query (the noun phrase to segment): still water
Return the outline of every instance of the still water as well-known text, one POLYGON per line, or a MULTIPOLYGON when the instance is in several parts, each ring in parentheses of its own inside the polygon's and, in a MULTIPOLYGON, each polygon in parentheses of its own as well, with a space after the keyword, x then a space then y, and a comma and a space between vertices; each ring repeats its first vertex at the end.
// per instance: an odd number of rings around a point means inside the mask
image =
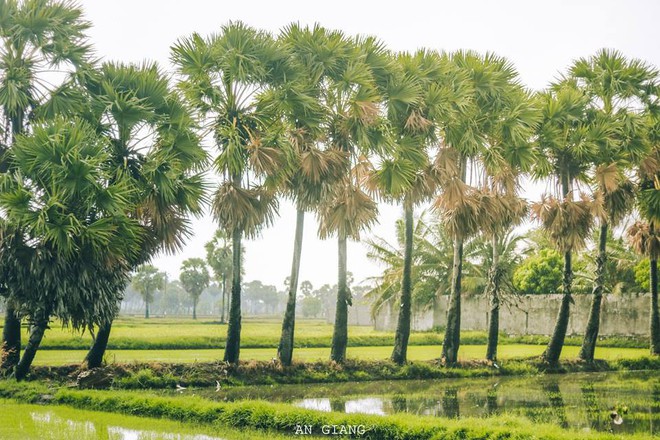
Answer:
POLYGON ((259 399, 291 403, 297 406, 316 410, 385 415, 399 413, 407 413, 423 416, 457 418, 466 417, 489 417, 506 414, 524 417, 535 422, 552 423, 565 428, 621 433, 642 433, 660 436, 660 372, 634 372, 630 373, 586 373, 529 377, 428 380, 367 382, 317 385, 287 385, 228 388, 219 390, 195 390, 198 395, 218 400, 259 399), (614 423, 612 410, 621 416, 620 424, 614 423))
POLYGON ((269 437, 257 432, 224 430, 218 433, 212 428, 187 425, 171 421, 135 417, 116 414, 80 410, 59 406, 48 406, 17 404, 11 402, 0 400, 0 439, 5 440, 251 440, 255 439, 263 440, 269 437))

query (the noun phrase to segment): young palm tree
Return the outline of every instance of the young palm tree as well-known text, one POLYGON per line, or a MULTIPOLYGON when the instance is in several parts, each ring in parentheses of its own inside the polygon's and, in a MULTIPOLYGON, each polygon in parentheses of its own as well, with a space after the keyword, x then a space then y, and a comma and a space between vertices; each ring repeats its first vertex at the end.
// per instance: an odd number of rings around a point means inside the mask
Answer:
POLYGON ((551 364, 558 362, 563 346, 569 319, 573 280, 572 253, 584 246, 593 225, 593 204, 584 194, 580 200, 575 200, 576 182, 587 179, 585 175, 597 151, 597 144, 591 140, 586 112, 588 101, 588 96, 566 83, 560 83, 538 96, 543 116, 538 132, 538 146, 539 152, 534 172, 538 178, 550 177, 557 194, 549 197, 544 195, 541 201, 532 205, 533 216, 538 219, 554 244, 563 255, 564 263, 562 285, 562 298, 551 340, 542 356, 545 361, 551 364))
POLYGON ((209 286, 210 279, 206 264, 203 259, 197 258, 191 258, 184 261, 181 267, 180 278, 181 285, 190 296, 193 301, 193 319, 197 319, 197 315, 196 313, 198 300, 203 291, 209 286))
POLYGON ((238 22, 223 26, 220 32, 205 39, 195 34, 176 43, 172 49, 172 58, 181 77, 179 86, 202 120, 204 128, 211 132, 219 152, 214 161, 215 169, 223 178, 214 196, 213 213, 219 224, 232 236, 232 285, 228 331, 224 360, 231 363, 239 362, 241 325, 241 280, 242 240, 244 236, 253 237, 265 226, 271 223, 276 213, 277 203, 271 181, 282 170, 285 161, 283 133, 279 119, 269 117, 271 113, 262 104, 261 98, 268 89, 286 79, 288 53, 275 43, 271 36, 238 22))
POLYGON ((226 321, 226 311, 227 287, 228 281, 232 279, 232 252, 228 237, 224 230, 217 229, 213 239, 205 244, 206 256, 206 261, 213 271, 216 281, 221 284, 222 295, 221 304, 221 312, 220 321, 223 325, 226 321))
POLYGON ((639 60, 628 60, 617 51, 603 49, 592 57, 579 59, 570 67, 569 80, 575 81, 577 87, 585 91, 589 98, 589 118, 598 139, 598 153, 595 158, 595 170, 594 174, 596 201, 601 207, 598 217, 600 226, 596 264, 596 274, 589 317, 579 357, 587 361, 593 361, 600 321, 600 311, 606 277, 608 232, 610 228, 615 228, 632 208, 634 186, 625 173, 634 164, 639 163, 646 150, 641 134, 643 126, 636 111, 639 101, 645 99, 649 89, 657 79, 657 72, 639 60))
MULTIPOLYGON (((88 121, 96 126, 99 133, 108 138, 113 146, 111 158, 117 175, 129 177, 134 190, 135 211, 132 215, 140 221, 146 237, 139 257, 130 269, 132 271, 149 260, 157 251, 173 252, 180 249, 191 232, 188 216, 200 214, 205 188, 200 172, 206 156, 194 131, 195 125, 180 97, 170 86, 167 77, 155 64, 146 63, 142 66, 105 63, 100 68, 84 72, 80 79, 83 95, 89 102, 83 114, 88 121)), ((85 361, 89 368, 100 366, 109 340, 112 321, 99 327, 85 361)), ((113 310, 118 311, 118 303, 113 310)))
MULTIPOLYGON (((59 86, 49 84, 44 73, 53 70, 71 72, 88 62, 89 48, 85 32, 91 25, 82 19, 82 11, 69 3, 56 1, 24 2, 11 0, 3 2, 0 12, 0 117, 3 128, 0 146, 0 172, 7 172, 8 166, 6 158, 7 150, 11 148, 17 135, 25 132, 30 122, 30 115, 51 116, 54 108, 67 109, 78 106, 80 102, 69 98, 67 81, 59 86)), ((9 372, 18 362, 20 350, 20 314, 17 309, 17 299, 8 299, 5 311, 2 350, 5 354, 2 359, 2 369, 9 372)))

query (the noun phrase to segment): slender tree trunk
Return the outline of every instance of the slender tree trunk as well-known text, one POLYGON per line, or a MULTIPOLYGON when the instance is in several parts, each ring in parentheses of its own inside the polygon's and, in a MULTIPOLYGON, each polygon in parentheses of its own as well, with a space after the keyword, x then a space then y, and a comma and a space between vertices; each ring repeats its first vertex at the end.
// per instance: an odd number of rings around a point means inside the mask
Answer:
POLYGON ((499 318, 500 304, 499 289, 500 279, 498 238, 495 233, 492 238, 492 266, 489 271, 488 289, 490 308, 489 320, 488 339, 486 359, 492 361, 497 360, 497 354, 499 331, 499 318))
POLYGON ((450 300, 447 315, 447 325, 444 338, 442 352, 442 358, 446 364, 453 364, 457 362, 460 342, 461 301, 461 286, 462 270, 463 248, 463 240, 460 238, 454 238, 454 244, 451 289, 450 300))
POLYGON ((149 319, 150 315, 149 306, 149 301, 145 299, 145 319, 149 319))
POLYGON ((331 360, 341 363, 345 360, 346 356, 348 333, 347 325, 348 323, 348 303, 350 300, 347 283, 347 237, 339 232, 338 245, 338 287, 335 319, 331 350, 331 360))
POLYGON ((291 365, 294 345, 295 315, 296 303, 296 299, 299 277, 302 247, 305 212, 299 208, 297 212, 293 257, 290 278, 288 297, 286 308, 283 321, 280 342, 278 348, 278 357, 281 363, 287 366, 291 365))
POLYGON ((3 332, 2 357, 2 370, 4 373, 8 373, 12 371, 18 363, 20 358, 21 342, 21 322, 16 313, 13 301, 8 300, 6 304, 5 317, 3 332))
MULTIPOLYGON (((563 295, 552 336, 551 339, 542 356, 545 361, 552 365, 557 364, 564 344, 570 314, 570 310, 573 274, 572 269, 572 255, 570 250, 564 251, 564 262, 562 286, 563 286, 563 295)), ((567 173, 563 172, 560 177, 563 200, 567 201, 571 188, 571 183, 567 173)))
POLYGON ((602 299, 604 288, 607 255, 606 248, 607 244, 608 226, 607 222, 603 222, 600 229, 599 246, 599 253, 597 257, 596 278, 592 294, 593 294, 591 306, 584 338, 579 355, 580 359, 590 362, 594 360, 595 349, 599 332, 600 319, 602 299))
POLYGON ((542 356, 545 361, 552 365, 557 364, 562 351, 567 330, 570 313, 570 305, 572 301, 571 291, 573 274, 572 271, 572 256, 570 251, 564 253, 563 288, 563 295, 554 330, 550 341, 542 356))
POLYGON ((405 235, 403 271, 401 289, 401 301, 395 338, 393 352, 391 356, 392 361, 398 364, 402 364, 406 362, 407 358, 407 350, 411 326, 412 279, 411 281, 413 243, 413 231, 414 225, 413 212, 413 208, 410 203, 404 202, 405 218, 405 235))
POLYGON ((233 263, 231 296, 228 329, 226 345, 224 356, 224 361, 234 364, 238 363, 239 359, 240 349, 241 319, 241 244, 242 233, 238 228, 232 231, 232 253, 233 263))
MULTIPOLYGON (((457 362, 460 343, 461 299, 462 266, 464 237, 455 236, 453 246, 453 260, 450 299, 447 314, 447 323, 442 350, 442 360, 447 364, 453 364, 457 362)), ((466 178, 467 162, 467 158, 462 156, 459 159, 459 170, 461 181, 465 182, 466 178)))
POLYGON ((97 332, 91 347, 84 360, 84 364, 90 369, 100 367, 103 362, 103 358, 106 351, 112 326, 112 322, 108 323, 108 324, 100 326, 97 332))
POLYGON ((651 299, 650 322, 650 351, 652 355, 660 355, 660 316, 658 306, 658 264, 657 259, 652 259, 650 262, 650 283, 651 299))
POLYGON ((226 275, 223 274, 222 279, 222 293, 221 312, 221 316, 220 323, 223 324, 226 322, 225 319, 225 308, 226 288, 226 275))
POLYGON ((196 320, 197 318, 196 310, 198 301, 198 300, 197 297, 193 298, 193 319, 196 320))
POLYGON ((23 354, 15 369, 15 376, 17 380, 21 380, 25 378, 29 371, 46 329, 48 325, 48 313, 43 317, 41 317, 30 326, 30 334, 23 354))

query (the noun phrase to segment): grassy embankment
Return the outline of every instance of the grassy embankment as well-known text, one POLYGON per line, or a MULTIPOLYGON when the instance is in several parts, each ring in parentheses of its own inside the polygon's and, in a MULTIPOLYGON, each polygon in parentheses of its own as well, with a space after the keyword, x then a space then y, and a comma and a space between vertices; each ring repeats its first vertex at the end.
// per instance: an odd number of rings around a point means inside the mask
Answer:
POLYGON ((522 417, 502 416, 491 418, 467 418, 455 420, 408 415, 378 416, 319 412, 297 408, 290 405, 255 401, 217 403, 194 396, 183 398, 157 396, 147 392, 137 394, 124 391, 79 391, 62 388, 50 389, 40 384, 29 384, 4 381, 0 383, 0 397, 31 403, 44 401, 44 396, 48 396, 46 402, 77 408, 175 420, 196 424, 201 427, 218 426, 293 434, 298 426, 309 426, 314 434, 322 434, 322 427, 327 425, 364 427, 363 435, 354 435, 350 437, 379 440, 388 439, 413 440, 521 440, 526 439, 549 440, 612 440, 616 439, 641 440, 650 437, 639 434, 628 435, 588 432, 560 428, 551 424, 534 423, 522 417))

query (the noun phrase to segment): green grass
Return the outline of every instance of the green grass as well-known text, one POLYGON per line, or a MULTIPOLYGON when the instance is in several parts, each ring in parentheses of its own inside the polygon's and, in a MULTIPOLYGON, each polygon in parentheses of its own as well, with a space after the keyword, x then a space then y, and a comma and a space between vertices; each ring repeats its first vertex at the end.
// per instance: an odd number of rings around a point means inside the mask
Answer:
POLYGON ((166 440, 176 438, 182 440, 193 440, 196 436, 203 435, 232 440, 261 440, 290 438, 272 432, 266 433, 254 430, 240 430, 208 425, 200 426, 171 420, 148 418, 69 408, 65 406, 49 406, 25 404, 19 404, 6 400, 0 400, 0 439, 43 440, 96 440, 102 438, 119 438, 120 430, 133 435, 139 435, 141 439, 166 440))
MULTIPOLYGON (((180 363, 207 362, 221 360, 223 356, 223 349, 203 350, 111 350, 107 352, 106 359, 113 363, 148 362, 173 362, 180 363)), ((42 350, 37 353, 34 364, 55 366, 80 363, 86 354, 84 350, 42 350)), ((522 358, 538 356, 543 352, 544 346, 526 345, 501 345, 498 350, 498 358, 503 359, 522 358)), ((391 347, 383 346, 349 347, 347 353, 348 358, 363 360, 374 360, 387 359, 391 354, 391 347)), ((648 355, 648 349, 617 348, 600 347, 596 348, 596 358, 607 360, 629 359, 642 357, 648 355)), ((408 360, 421 361, 440 358, 441 346, 410 346, 408 352, 408 360)), ((300 361, 329 360, 330 348, 303 348, 294 350, 294 359, 300 361)), ((261 361, 275 359, 277 348, 241 348, 241 359, 261 361)), ((459 352, 459 360, 483 359, 486 351, 486 345, 462 345, 459 352)), ((576 358, 580 347, 568 346, 562 350, 562 359, 576 358)))
POLYGON ((161 397, 148 392, 138 394, 124 391, 80 391, 64 389, 49 390, 42 385, 28 384, 19 384, 9 381, 0 382, 0 395, 7 397, 16 396, 27 389, 34 394, 53 392, 52 402, 62 405, 89 410, 111 412, 182 421, 202 427, 219 426, 234 428, 270 429, 285 434, 292 434, 298 425, 310 425, 315 433, 320 433, 322 425, 341 425, 364 426, 365 432, 360 438, 377 440, 388 439, 413 440, 521 440, 526 439, 549 440, 610 440, 619 439, 640 440, 649 437, 645 435, 614 435, 605 433, 585 432, 560 428, 551 424, 535 423, 522 417, 502 416, 487 418, 465 418, 458 420, 408 415, 396 415, 384 417, 368 415, 318 412, 294 407, 290 405, 255 401, 217 403, 194 396, 178 397, 161 397))
MULTIPOLYGON (((189 318, 152 318, 148 320, 141 317, 120 317, 114 322, 108 349, 160 350, 171 349, 214 349, 223 348, 226 338, 226 326, 209 319, 201 319, 194 321, 189 318)), ((242 321, 241 348, 268 348, 277 346, 281 329, 281 321, 277 319, 263 319, 247 318, 242 321)), ((299 320, 296 324, 296 332, 295 339, 296 347, 313 348, 330 347, 332 338, 333 326, 321 320, 299 320)), ((87 349, 91 343, 91 335, 87 333, 83 335, 75 334, 70 330, 61 328, 57 323, 53 323, 43 339, 41 350, 55 349, 87 349)), ((354 347, 369 346, 393 346, 394 333, 377 331, 368 326, 350 326, 349 331, 349 345, 354 347)), ((598 342, 600 347, 644 348, 648 347, 648 338, 608 337, 598 342)), ((544 346, 548 341, 548 336, 530 335, 511 336, 501 335, 500 345, 521 344, 544 346)), ((443 336, 442 332, 413 332, 410 337, 409 345, 441 345, 443 336)), ((474 331, 464 331, 461 336, 463 345, 481 345, 487 342, 486 332, 474 331)), ((566 345, 579 346, 582 337, 570 336, 566 340, 566 345)), ((27 328, 23 327, 23 341, 27 341, 27 328)))

